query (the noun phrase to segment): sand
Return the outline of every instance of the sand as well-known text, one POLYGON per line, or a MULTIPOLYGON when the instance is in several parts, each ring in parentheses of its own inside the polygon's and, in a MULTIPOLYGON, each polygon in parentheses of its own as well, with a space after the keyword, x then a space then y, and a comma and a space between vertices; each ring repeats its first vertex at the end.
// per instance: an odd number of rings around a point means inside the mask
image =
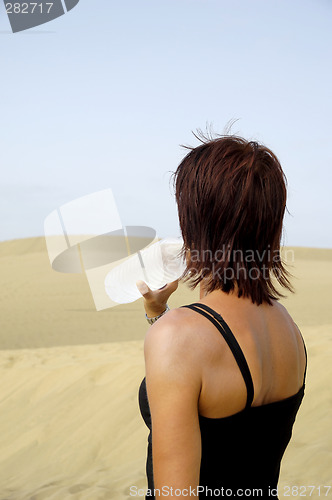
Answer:
MULTIPOLYGON (((30 238, 0 243, 0 280, 1 284, 0 347, 0 500, 75 500, 130 499, 130 486, 146 488, 145 469, 147 431, 139 413, 137 398, 138 387, 144 375, 143 340, 147 328, 141 300, 102 311, 96 311, 85 275, 64 274, 53 271, 49 264, 44 238, 30 238)), ((306 394, 293 430, 293 438, 284 456, 279 483, 279 498, 296 497, 297 489, 288 491, 287 487, 304 486, 298 493, 314 499, 326 498, 326 485, 331 486, 328 498, 332 498, 332 313, 330 288, 332 281, 332 250, 292 248, 287 260, 294 260, 292 270, 296 293, 282 300, 301 330, 306 342, 309 358, 306 394)), ((174 307, 197 300, 198 295, 182 285, 169 302, 174 307)))

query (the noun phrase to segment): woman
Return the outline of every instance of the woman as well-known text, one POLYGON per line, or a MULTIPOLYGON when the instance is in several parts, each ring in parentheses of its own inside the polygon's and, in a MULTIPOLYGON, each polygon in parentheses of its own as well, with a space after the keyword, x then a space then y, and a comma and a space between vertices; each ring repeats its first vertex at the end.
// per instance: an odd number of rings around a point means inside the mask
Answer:
POLYGON ((278 284, 293 292, 288 273, 280 258, 280 244, 286 201, 286 180, 278 159, 267 147, 235 136, 224 136, 212 140, 204 138, 201 145, 190 150, 175 172, 174 181, 179 218, 187 264, 184 278, 193 289, 200 283, 200 300, 196 303, 168 311, 167 299, 177 287, 177 281, 153 293, 142 281, 138 286, 144 298, 146 316, 153 325, 148 330, 145 341, 146 378, 142 382, 139 393, 141 413, 150 430, 147 465, 148 487, 147 498, 205 498, 255 496, 262 498, 276 498, 281 459, 291 437, 293 424, 304 395, 306 364, 306 349, 300 332, 288 312, 278 301, 282 294, 275 288, 278 284))

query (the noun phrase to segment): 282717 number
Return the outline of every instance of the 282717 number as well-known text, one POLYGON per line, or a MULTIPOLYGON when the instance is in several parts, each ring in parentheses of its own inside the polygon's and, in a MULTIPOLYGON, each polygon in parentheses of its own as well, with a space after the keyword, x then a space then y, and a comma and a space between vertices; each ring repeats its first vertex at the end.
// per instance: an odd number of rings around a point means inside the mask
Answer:
POLYGON ((327 496, 331 488, 331 486, 312 486, 308 485, 310 486, 284 486, 284 496, 312 496, 312 495, 315 490, 315 494, 319 496, 327 496))
POLYGON ((40 3, 23 3, 21 4, 17 2, 15 3, 6 3, 5 6, 7 14, 28 14, 41 13, 45 13, 49 14, 53 6, 54 2, 44 3, 46 4, 40 3))

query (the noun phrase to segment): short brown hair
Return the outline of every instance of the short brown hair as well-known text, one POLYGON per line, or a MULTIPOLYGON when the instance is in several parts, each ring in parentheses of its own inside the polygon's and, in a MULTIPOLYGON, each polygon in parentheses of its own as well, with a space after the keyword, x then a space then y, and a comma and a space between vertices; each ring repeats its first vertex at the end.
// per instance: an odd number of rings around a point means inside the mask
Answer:
POLYGON ((287 180, 278 159, 272 151, 261 144, 233 135, 220 136, 214 139, 207 138, 201 134, 199 138, 202 144, 195 148, 187 147, 190 151, 181 162, 173 176, 180 226, 184 242, 182 254, 186 254, 187 266, 182 278, 193 289, 204 279, 206 292, 211 292, 216 289, 220 289, 227 293, 233 290, 237 284, 239 297, 250 297, 258 306, 264 302, 272 305, 271 299, 277 299, 283 296, 275 287, 272 281, 273 274, 280 285, 293 292, 289 279, 290 274, 283 265, 280 254, 280 246, 287 193, 287 180), (207 263, 205 255, 210 256, 207 263))

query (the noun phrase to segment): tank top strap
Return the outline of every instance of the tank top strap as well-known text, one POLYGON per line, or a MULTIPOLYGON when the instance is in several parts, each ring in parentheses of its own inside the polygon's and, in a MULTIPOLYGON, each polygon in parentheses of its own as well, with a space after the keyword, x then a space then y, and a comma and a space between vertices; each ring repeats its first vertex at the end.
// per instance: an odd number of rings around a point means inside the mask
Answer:
POLYGON ((232 352, 241 372, 247 388, 247 396, 246 409, 250 407, 254 396, 254 387, 250 371, 247 362, 241 349, 234 335, 220 314, 216 312, 207 305, 199 303, 180 306, 189 308, 199 313, 211 321, 221 334, 227 343, 232 352))

